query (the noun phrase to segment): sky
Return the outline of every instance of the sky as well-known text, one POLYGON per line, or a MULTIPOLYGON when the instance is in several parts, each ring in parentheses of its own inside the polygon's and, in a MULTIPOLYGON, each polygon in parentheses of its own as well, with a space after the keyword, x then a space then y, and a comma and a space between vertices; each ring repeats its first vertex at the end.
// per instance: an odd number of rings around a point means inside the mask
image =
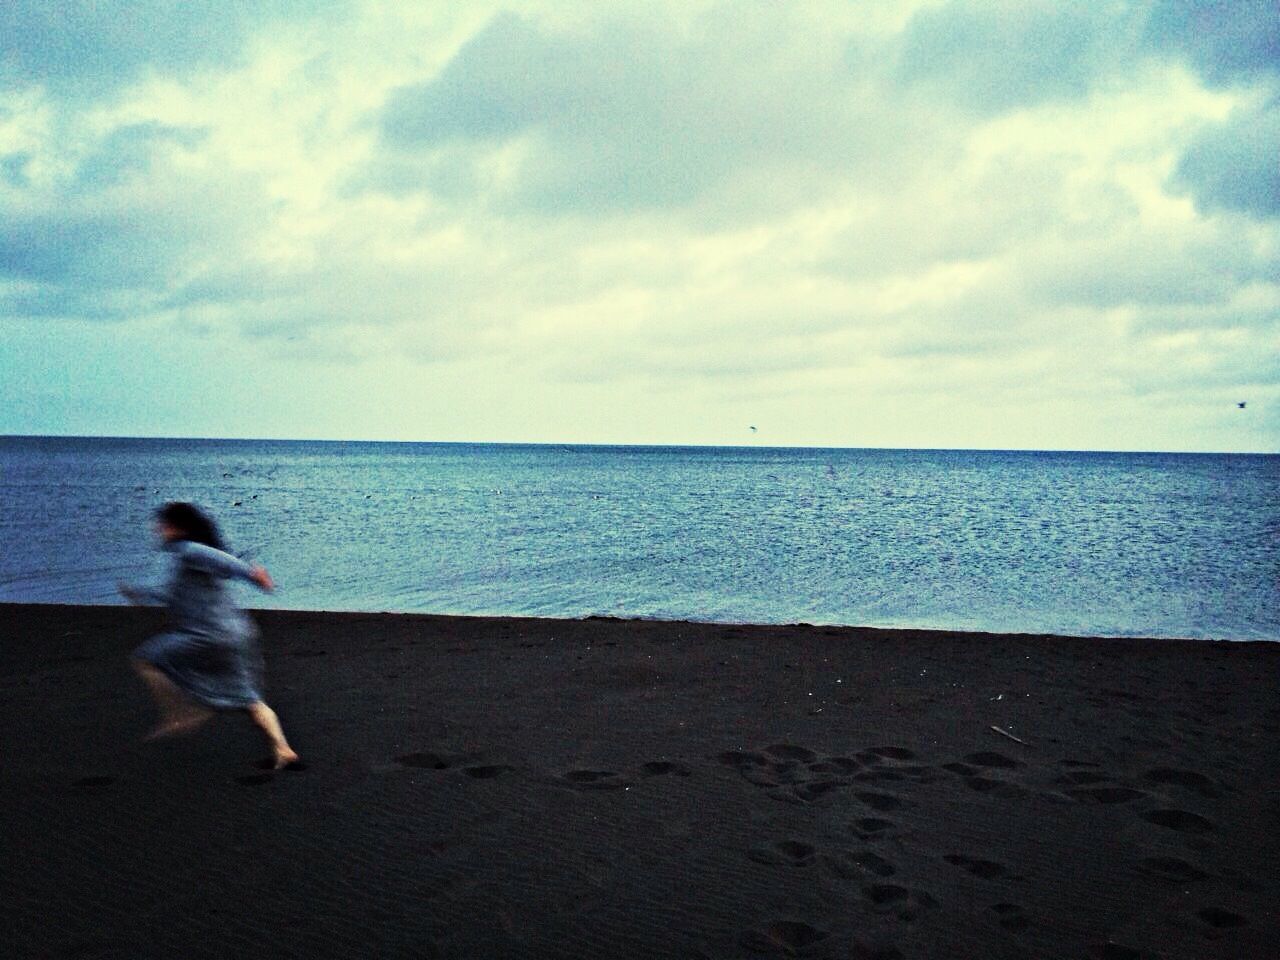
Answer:
POLYGON ((5 0, 0 18, 0 433, 595 443, 1280 452, 1280 22, 1274 0, 883 0, 879 2, 398 2, 5 0))

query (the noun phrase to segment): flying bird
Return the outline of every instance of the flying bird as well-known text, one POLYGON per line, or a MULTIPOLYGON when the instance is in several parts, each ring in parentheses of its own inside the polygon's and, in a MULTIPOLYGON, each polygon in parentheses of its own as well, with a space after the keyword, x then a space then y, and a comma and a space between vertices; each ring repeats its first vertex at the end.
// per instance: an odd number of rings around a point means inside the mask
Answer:
POLYGON ((750 431, 754 433, 757 432, 757 427, 753 425, 752 425, 750 426, 749 427, 750 431))
POLYGON ((1241 401, 1237 403, 1238 409, 1245 409, 1247 401, 1241 401))

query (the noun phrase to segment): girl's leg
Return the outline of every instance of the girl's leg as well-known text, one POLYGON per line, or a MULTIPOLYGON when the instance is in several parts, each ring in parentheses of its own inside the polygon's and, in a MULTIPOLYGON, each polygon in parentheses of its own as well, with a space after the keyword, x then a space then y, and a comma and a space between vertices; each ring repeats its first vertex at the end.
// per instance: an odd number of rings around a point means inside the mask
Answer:
POLYGON ((145 739, 150 740, 192 731, 208 720, 212 713, 208 708, 190 701, 164 673, 145 661, 133 660, 133 667, 148 687, 160 711, 160 722, 145 739))
POLYGON ((250 717, 269 739, 273 750, 275 768, 279 769, 299 760, 298 756, 287 742, 277 716, 273 710, 261 700, 248 707, 250 717))

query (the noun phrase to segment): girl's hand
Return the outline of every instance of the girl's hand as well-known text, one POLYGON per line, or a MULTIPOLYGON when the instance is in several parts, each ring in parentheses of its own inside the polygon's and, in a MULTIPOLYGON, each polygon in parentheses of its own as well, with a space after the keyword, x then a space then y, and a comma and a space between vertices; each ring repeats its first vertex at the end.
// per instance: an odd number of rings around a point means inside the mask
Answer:
POLYGON ((271 592, 274 588, 274 582, 265 567, 259 565, 254 568, 252 574, 253 582, 266 592, 271 592))

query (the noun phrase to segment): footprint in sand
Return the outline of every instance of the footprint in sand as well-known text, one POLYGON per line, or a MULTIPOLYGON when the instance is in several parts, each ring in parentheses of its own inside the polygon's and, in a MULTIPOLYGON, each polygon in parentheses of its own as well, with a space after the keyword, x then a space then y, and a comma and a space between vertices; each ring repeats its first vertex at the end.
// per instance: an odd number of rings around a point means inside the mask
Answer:
POLYGON ((719 762, 725 765, 732 766, 740 770, 764 766, 769 763, 769 759, 760 753, 732 750, 720 754, 717 758, 719 762))
POLYGON ((791 760, 785 760, 771 765, 769 769, 772 776, 772 782, 781 785, 789 785, 803 782, 807 777, 808 770, 799 761, 791 760))
POLYGON ((958 854, 952 854, 942 857, 945 861, 983 879, 995 879, 1008 875, 1008 870, 1000 863, 977 858, 973 858, 958 854))
POLYGON ((1195 791, 1203 796, 1211 798, 1219 796, 1220 792, 1212 779, 1197 772, 1170 768, 1157 768, 1149 771, 1144 775, 1147 781, 1158 784, 1179 786, 1195 791))
POLYGON ((765 753, 780 760, 797 761, 807 763, 815 761, 818 757, 814 752, 803 747, 784 743, 770 746, 765 748, 765 753))
POLYGON ((746 854, 750 859, 758 863, 774 866, 807 866, 815 860, 816 848, 811 845, 799 841, 787 840, 764 846, 753 848, 746 854))
POLYGON ((249 774, 236 777, 235 782, 243 786, 258 786, 270 783, 274 780, 274 773, 259 773, 257 774, 249 774))
POLYGON ((403 766, 419 769, 443 770, 449 768, 450 762, 445 758, 437 754, 428 752, 415 752, 396 757, 395 762, 403 766))
POLYGON ((773 952, 778 951, 791 956, 828 938, 828 932, 799 921, 784 920, 774 922, 762 930, 745 931, 740 940, 742 946, 754 952, 773 952))
POLYGON ((625 788, 630 785, 624 780, 620 779, 618 773, 611 771, 583 770, 574 770, 564 774, 562 779, 577 789, 582 790, 612 790, 625 788))
POLYGON ((854 793, 856 797, 865 804, 875 810, 882 812, 897 809, 902 806, 902 800, 892 795, 875 792, 866 791, 854 793))
POLYGON ((895 866, 887 860, 869 851, 863 850, 856 851, 846 850, 824 856, 824 863, 833 873, 844 879, 864 879, 869 875, 883 879, 894 875, 897 871, 895 866))
POLYGON ((740 769, 740 774, 743 779, 755 786, 763 788, 770 789, 783 785, 787 785, 795 782, 794 778, 788 777, 786 769, 780 772, 771 766, 763 767, 749 767, 740 769))
POLYGON ((868 817, 857 820, 852 826, 853 833, 862 840, 867 841, 883 839, 894 826, 893 822, 885 819, 868 817))
POLYGON ((787 772, 799 767, 795 762, 777 764, 758 754, 739 754, 733 753, 720 756, 720 762, 735 769, 744 780, 758 787, 769 788, 775 787, 788 779, 787 772))
POLYGON ((1197 881, 1208 878, 1208 874, 1183 860, 1171 857, 1155 857, 1142 860, 1139 865, 1139 871, 1147 876, 1178 883, 1197 881))
POLYGON ((1245 917, 1218 907, 1208 907, 1198 911, 1197 915, 1203 922, 1216 929, 1228 929, 1247 925, 1248 921, 1245 917))
POLYGON ((1123 787, 1092 787, 1066 790, 1066 794, 1083 803, 1110 804, 1122 803, 1146 797, 1148 795, 1141 791, 1123 787))
POLYGON ((861 764, 856 760, 845 757, 828 757, 816 762, 810 763, 808 768, 811 772, 819 774, 829 774, 843 776, 855 774, 861 769, 861 764))
POLYGON ((770 790, 771 798, 792 803, 812 803, 830 795, 838 788, 848 783, 847 776, 861 768, 858 762, 845 757, 820 758, 814 751, 794 744, 780 743, 766 747, 762 753, 734 750, 720 754, 716 759, 722 764, 735 768, 744 779, 756 786, 770 790))
POLYGON ((1214 829, 1210 821, 1198 815, 1177 809, 1157 809, 1144 812, 1140 814, 1141 818, 1156 825, 1179 832, 1200 834, 1210 832, 1214 829))
POLYGON ((997 752, 985 751, 971 754, 963 758, 966 763, 977 767, 988 768, 1013 769, 1021 766, 1020 762, 997 752))
POLYGON ((793 797, 805 803, 812 803, 830 795, 842 785, 834 781, 817 781, 796 785, 791 792, 793 797))
POLYGON ((986 751, 971 754, 965 757, 963 762, 950 763, 942 765, 943 769, 961 776, 970 789, 980 793, 989 793, 1002 799, 1016 799, 1027 795, 1027 790, 1020 786, 1009 783, 992 774, 991 770, 1002 770, 1020 767, 1021 763, 1000 753, 986 751))
POLYGON ((1030 921, 1022 907, 1009 903, 997 903, 990 908, 999 916, 998 921, 1001 927, 1014 932, 1024 930, 1030 925, 1030 921))
POLYGON ((868 900, 878 907, 882 907, 905 901, 910 895, 910 891, 905 887, 894 884, 878 884, 864 888, 864 893, 868 900))
POLYGON ((1108 782, 1109 778, 1097 773, 1080 771, 1065 774, 1057 778, 1053 782, 1058 785, 1079 786, 1093 785, 1108 782))
POLYGON ((937 902, 932 896, 922 891, 914 890, 895 884, 874 884, 863 888, 863 894, 877 912, 895 912, 900 921, 907 922, 914 920, 922 909, 936 906, 937 902))
POLYGON ((879 766, 854 775, 852 779, 861 782, 889 782, 912 781, 918 783, 930 783, 935 781, 939 778, 933 768, 921 765, 907 765, 892 768, 879 766))
POLYGON ((897 771, 906 778, 917 783, 932 783, 940 778, 935 768, 925 765, 912 764, 899 767, 897 771))
POLYGON ((1002 799, 1016 799, 1027 795, 1027 791, 1021 787, 996 778, 980 776, 971 776, 964 779, 968 787, 976 792, 989 793, 1002 799))
POLYGON ((905 748, 893 746, 878 747, 870 748, 866 753, 876 757, 898 761, 908 761, 913 760, 917 757, 915 753, 905 748))

